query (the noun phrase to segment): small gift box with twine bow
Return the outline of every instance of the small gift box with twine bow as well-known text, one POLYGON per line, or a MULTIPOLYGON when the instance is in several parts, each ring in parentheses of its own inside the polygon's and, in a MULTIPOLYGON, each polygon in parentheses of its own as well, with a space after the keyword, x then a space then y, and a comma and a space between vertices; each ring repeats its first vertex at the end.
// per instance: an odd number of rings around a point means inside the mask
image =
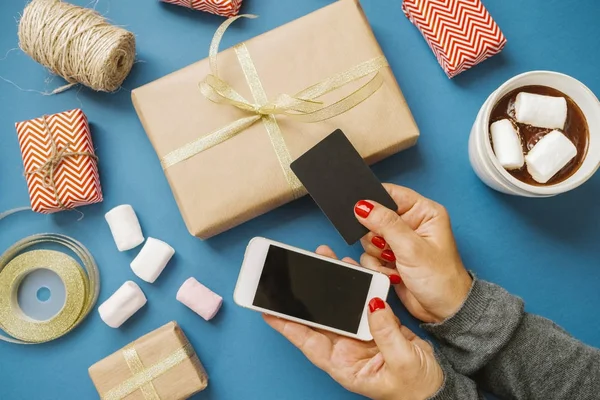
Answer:
POLYGON ((189 231, 195 236, 206 239, 306 194, 305 190, 290 168, 290 163, 335 130, 341 129, 368 164, 372 164, 415 144, 419 135, 418 129, 386 59, 357 0, 340 0, 311 14, 218 53, 219 42, 227 29, 238 18, 255 16, 243 15, 226 20, 217 31, 210 46, 209 58, 136 89, 132 93, 135 108, 159 158, 189 231))
POLYGON ((227 17, 238 15, 243 0, 162 0, 163 2, 177 5, 196 10, 203 11, 227 17))
POLYGON ((89 368, 89 374, 102 400, 181 400, 186 399, 206 388, 208 383, 208 377, 194 350, 185 335, 176 322, 173 321, 143 336, 127 346, 98 362, 89 368))
POLYGON ((32 210, 36 212, 47 214, 103 201, 96 157, 86 116, 80 108, 17 123, 16 128, 22 155, 32 210))

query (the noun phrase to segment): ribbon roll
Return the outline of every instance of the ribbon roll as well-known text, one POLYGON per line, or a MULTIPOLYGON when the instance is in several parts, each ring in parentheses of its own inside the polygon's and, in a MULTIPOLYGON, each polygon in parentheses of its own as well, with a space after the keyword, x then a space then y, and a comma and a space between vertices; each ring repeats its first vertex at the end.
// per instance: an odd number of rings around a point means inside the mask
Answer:
MULTIPOLYGON (((99 295, 99 271, 91 254, 81 243, 67 236, 56 234, 38 234, 23 239, 11 246, 0 258, 0 328, 11 337, 0 335, 0 340, 18 344, 34 344, 47 342, 63 336, 80 324, 94 307, 99 295), (26 315, 21 309, 17 300, 17 292, 22 281, 29 273, 42 268, 52 271, 58 275, 64 284, 66 293, 65 304, 55 316, 45 321, 36 321, 26 315), (68 251, 73 253, 82 262, 80 263, 65 252, 45 249, 31 249, 40 245, 48 245, 64 247, 68 251)), ((0 214, 1 219, 14 212, 0 214)))

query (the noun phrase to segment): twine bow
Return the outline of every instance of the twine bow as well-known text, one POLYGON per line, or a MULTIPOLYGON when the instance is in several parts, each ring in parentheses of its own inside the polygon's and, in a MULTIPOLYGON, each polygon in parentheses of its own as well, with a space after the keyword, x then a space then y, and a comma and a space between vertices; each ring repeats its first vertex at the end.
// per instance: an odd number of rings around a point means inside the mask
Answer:
POLYGON ((44 188, 51 188, 60 209, 65 210, 69 208, 62 202, 59 194, 55 179, 56 172, 62 162, 66 159, 71 157, 84 156, 90 157, 98 161, 98 157, 94 154, 89 152, 73 152, 69 151, 71 145, 69 142, 66 146, 59 150, 56 142, 48 126, 47 120, 47 116, 42 116, 44 132, 46 132, 50 140, 51 148, 51 153, 49 158, 37 169, 25 173, 26 176, 33 175, 40 175, 44 188))
POLYGON ((232 138, 259 121, 263 122, 284 174, 295 199, 305 194, 305 189, 290 168, 291 158, 275 116, 284 116, 300 123, 314 123, 326 120, 347 112, 373 95, 383 85, 383 76, 378 72, 389 64, 383 55, 363 62, 347 70, 332 76, 293 95, 281 94, 273 100, 268 99, 247 47, 243 42, 234 48, 255 102, 248 101, 228 83, 219 77, 217 59, 220 42, 227 28, 239 18, 257 18, 253 15, 240 15, 227 20, 217 29, 210 46, 209 59, 211 72, 199 85, 200 91, 207 99, 216 103, 229 105, 250 113, 250 116, 241 118, 220 129, 216 130, 173 151, 161 158, 161 164, 165 170, 221 143, 232 138), (373 73, 375 74, 368 82, 350 94, 327 106, 318 99, 328 93, 333 92, 373 73))

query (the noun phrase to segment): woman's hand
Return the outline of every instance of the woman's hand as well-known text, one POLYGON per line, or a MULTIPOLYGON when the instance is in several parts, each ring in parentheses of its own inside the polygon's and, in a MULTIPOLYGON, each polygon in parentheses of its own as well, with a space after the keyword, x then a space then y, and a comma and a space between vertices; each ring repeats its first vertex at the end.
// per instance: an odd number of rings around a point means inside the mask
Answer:
POLYGON ((400 299, 412 315, 425 322, 441 322, 457 312, 465 300, 472 284, 472 279, 462 264, 452 232, 449 216, 442 206, 409 189, 395 185, 383 184, 398 206, 397 210, 390 210, 375 202, 367 200, 356 203, 355 212, 358 221, 371 231, 361 242, 366 252, 361 258, 361 265, 390 275, 399 273, 401 281, 394 286, 400 299))
MULTIPOLYGON (((363 342, 328 332, 316 330, 306 326, 264 314, 265 321, 301 350, 312 363, 326 372, 335 380, 348 390, 378 400, 417 399, 425 399, 435 394, 443 383, 444 375, 436 360, 431 345, 418 337, 406 327, 402 326, 388 305, 381 299, 375 298, 370 301, 368 318, 370 330, 375 341, 363 342)), ((335 254, 325 245, 316 250, 318 254, 335 258, 335 254)), ((347 258, 343 261, 357 263, 347 258)))

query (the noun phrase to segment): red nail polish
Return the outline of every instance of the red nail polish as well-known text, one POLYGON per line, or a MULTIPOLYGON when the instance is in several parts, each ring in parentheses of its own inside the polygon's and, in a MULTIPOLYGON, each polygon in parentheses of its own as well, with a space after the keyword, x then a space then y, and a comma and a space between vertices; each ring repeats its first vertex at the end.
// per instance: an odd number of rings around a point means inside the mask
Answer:
POLYGON ((381 298, 375 297, 369 301, 369 309, 371 313, 383 309, 385 309, 385 303, 381 298))
POLYGON ((393 274, 394 275, 390 275, 389 277, 391 284, 396 285, 401 283, 402 281, 401 277, 399 275, 393 274))
POLYGON ((374 207, 374 205, 367 201, 362 200, 357 203, 356 204, 354 208, 355 213, 362 218, 367 218, 374 207))
POLYGON ((386 240, 385 242, 384 238, 378 236, 374 236, 371 240, 372 244, 381 249, 384 249, 386 245, 386 240))
POLYGON ((392 250, 384 250, 381 254, 381 258, 382 258, 387 261, 391 262, 395 262, 396 260, 395 254, 394 254, 392 250))

